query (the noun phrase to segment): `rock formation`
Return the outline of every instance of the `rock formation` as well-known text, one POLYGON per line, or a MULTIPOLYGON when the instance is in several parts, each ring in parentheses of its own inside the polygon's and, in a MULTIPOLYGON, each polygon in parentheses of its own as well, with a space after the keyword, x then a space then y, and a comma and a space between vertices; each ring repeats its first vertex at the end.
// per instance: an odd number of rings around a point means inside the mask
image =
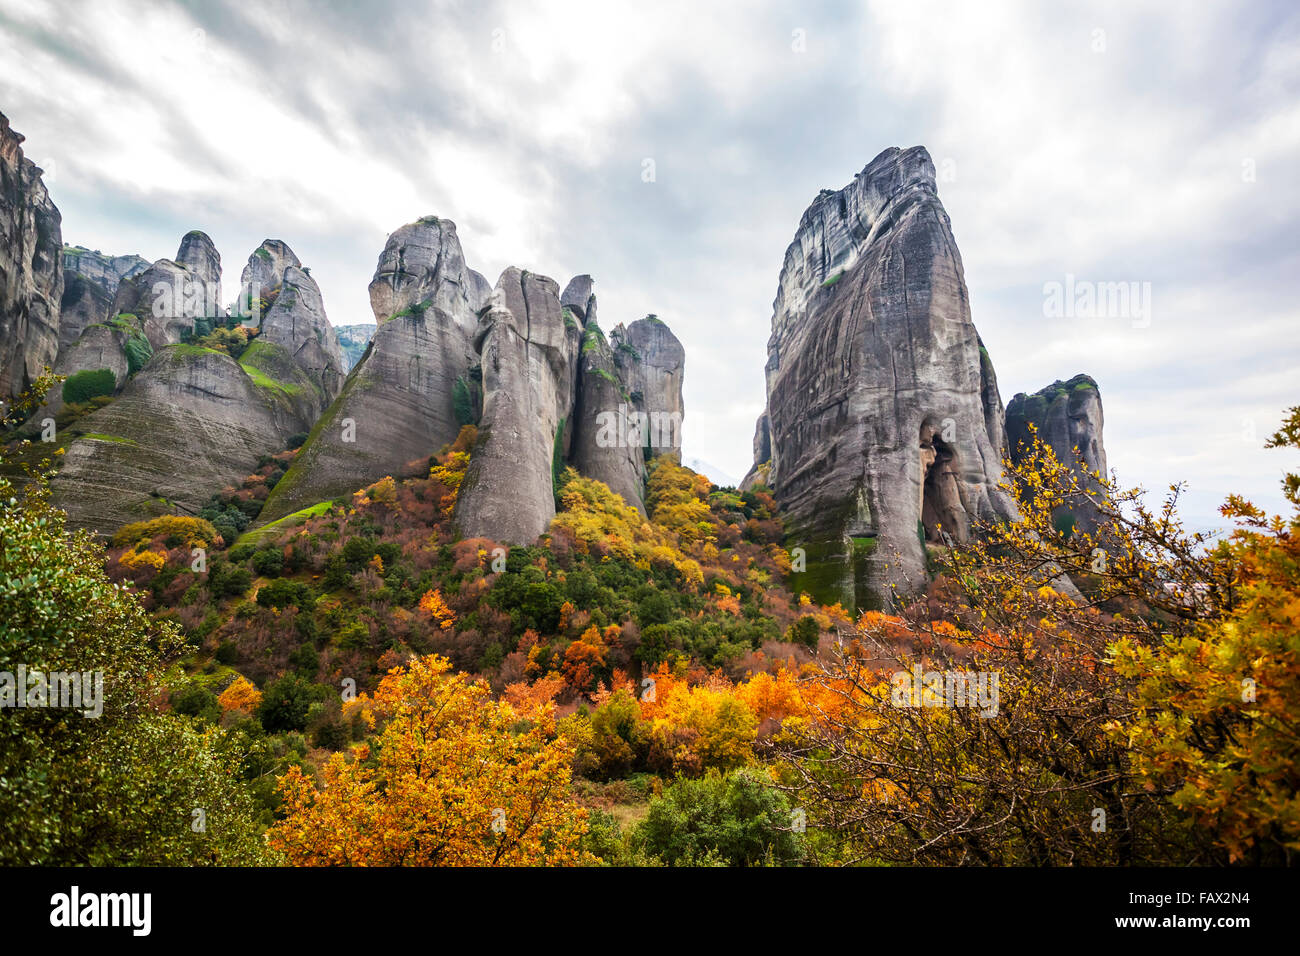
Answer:
MULTIPOLYGON (((284 449, 293 434, 307 432, 337 394, 342 378, 342 357, 314 280, 297 265, 293 253, 281 243, 280 271, 265 274, 276 290, 256 337, 237 358, 195 342, 215 321, 183 305, 179 314, 117 314, 106 323, 91 324, 60 359, 60 370, 109 367, 117 377, 121 393, 115 402, 78 420, 60 472, 54 483, 56 500, 68 511, 71 525, 109 532, 122 523, 166 510, 196 511, 214 493, 250 472, 260 455, 284 449), (146 335, 164 330, 163 344, 150 356, 146 335)), ((177 263, 165 259, 122 283, 114 304, 139 304, 155 292, 150 281, 172 275, 214 295, 220 284, 220 258, 203 232, 192 232, 183 239, 177 263)), ((165 289, 156 293, 162 301, 171 294, 165 289)))
POLYGON ((292 361, 315 382, 320 403, 311 416, 314 422, 339 392, 346 374, 341 350, 322 303, 320 286, 301 265, 291 249, 278 239, 267 239, 249 258, 243 272, 242 285, 246 293, 255 295, 260 304, 270 303, 262 315, 256 345, 270 345, 283 347, 292 361))
POLYGON ((664 322, 653 314, 626 326, 618 325, 611 332, 610 338, 615 360, 633 404, 646 418, 644 442, 651 455, 666 453, 680 457, 681 429, 684 413, 682 394, 685 360, 684 348, 664 322))
POLYGON ((79 275, 105 292, 111 300, 120 284, 124 279, 133 277, 148 269, 151 263, 137 254, 111 256, 79 246, 63 245, 62 256, 65 276, 79 275))
POLYGON ((475 334, 475 347, 481 357, 484 393, 483 414, 470 465, 458 495, 455 515, 463 535, 521 544, 530 543, 545 530, 555 512, 553 478, 565 460, 575 394, 576 365, 583 334, 577 322, 567 322, 555 281, 511 267, 502 272, 475 334))
POLYGON ((295 414, 290 403, 275 400, 274 389, 260 387, 235 360, 221 352, 183 345, 162 349, 143 373, 133 378, 116 401, 78 422, 85 434, 67 446, 63 467, 54 481, 55 501, 69 512, 70 525, 110 533, 123 523, 165 513, 195 513, 213 493, 249 474, 261 455, 281 450, 288 435, 304 430, 310 423, 295 414))
POLYGON ((50 199, 42 179, 42 171, 22 153, 23 136, 10 129, 8 118, 0 113, 0 403, 22 394, 46 366, 54 366, 59 346, 59 311, 63 288, 61 215, 50 199))
POLYGON ((109 256, 79 247, 64 245, 62 254, 65 282, 60 307, 59 342, 61 361, 65 351, 75 344, 84 330, 89 326, 107 321, 120 283, 147 270, 151 264, 138 255, 109 256))
POLYGON ((607 342, 595 320, 596 300, 590 275, 572 279, 561 296, 553 280, 508 268, 499 281, 475 340, 482 357, 485 399, 480 435, 457 503, 456 516, 463 534, 519 544, 529 543, 545 530, 554 512, 554 481, 563 467, 570 464, 582 475, 604 482, 627 503, 644 512, 646 461, 656 454, 680 455, 684 349, 665 324, 654 315, 613 329, 607 342))
POLYGON ((669 441, 680 440, 683 348, 663 323, 653 317, 616 328, 607 342, 595 322, 596 297, 591 276, 576 276, 562 292, 553 280, 512 267, 504 271, 494 288, 466 265, 453 222, 426 216, 393 232, 380 255, 369 291, 377 327, 335 401, 317 423, 289 471, 269 496, 259 520, 265 523, 349 493, 451 444, 465 424, 478 425, 478 438, 457 500, 456 519, 463 533, 515 544, 532 543, 554 516, 556 476, 566 464, 607 483, 633 506, 643 509, 647 424, 657 425, 669 441))
POLYGON ((102 286, 77 273, 70 273, 65 270, 65 285, 60 304, 60 311, 58 344, 61 355, 76 342, 86 328, 92 325, 105 322, 109 317, 109 311, 113 302, 113 295, 105 291, 102 286))
POLYGON ((578 391, 573 418, 574 423, 570 462, 579 473, 605 483, 626 502, 644 511, 645 458, 636 407, 622 378, 613 351, 594 322, 584 336, 577 377, 578 391))
POLYGON ((286 270, 291 267, 299 270, 303 264, 283 240, 266 239, 251 255, 241 274, 241 301, 249 301, 251 314, 252 300, 270 301, 278 292, 286 270))
POLYGON ((181 342, 184 334, 193 330, 195 318, 216 317, 220 311, 220 288, 221 272, 220 257, 211 240, 205 233, 195 230, 183 237, 176 260, 159 259, 147 269, 121 281, 110 313, 114 315, 125 314, 134 315, 143 321, 146 336, 154 350, 181 342))
POLYGON ((755 447, 771 451, 768 478, 792 528, 791 545, 805 548, 808 572, 800 583, 820 598, 859 608, 889 604, 893 590, 914 591, 925 582, 926 546, 966 540, 974 522, 1014 518, 1014 504, 998 487, 1004 445, 1000 401, 991 365, 972 324, 961 259, 936 191, 934 166, 926 150, 918 148, 883 151, 843 190, 822 192, 805 213, 785 257, 775 302, 767 368, 767 425, 760 418, 755 447))
POLYGON ((384 246, 369 291, 377 326, 366 358, 350 372, 338 397, 319 420, 291 468, 268 499, 260 517, 264 522, 351 492, 386 475, 400 472, 406 463, 428 456, 455 439, 463 423, 457 418, 454 399, 458 381, 467 390, 471 365, 476 363, 472 339, 478 322, 476 312, 485 300, 485 281, 466 267, 454 223, 427 216, 394 232, 384 246))
MULTIPOLYGON (((1096 383, 1089 375, 1079 374, 1064 382, 1058 381, 1031 395, 1020 393, 1014 396, 1006 410, 1006 432, 1012 461, 1020 462, 1032 442, 1029 425, 1034 425, 1040 440, 1052 449, 1058 460, 1071 466, 1081 478, 1083 486, 1092 493, 1101 487, 1093 475, 1107 476, 1106 454, 1102 443, 1103 413, 1100 392, 1096 383)), ((1092 501, 1084 499, 1062 508, 1055 518, 1058 527, 1072 526, 1090 534, 1096 531, 1097 511, 1092 501)))

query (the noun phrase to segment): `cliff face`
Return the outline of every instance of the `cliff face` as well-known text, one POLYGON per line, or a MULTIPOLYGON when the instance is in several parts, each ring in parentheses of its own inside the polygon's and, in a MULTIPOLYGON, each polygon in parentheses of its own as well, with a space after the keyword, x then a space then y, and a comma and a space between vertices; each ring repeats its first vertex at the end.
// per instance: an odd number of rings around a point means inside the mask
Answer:
POLYGON ((562 466, 568 447, 567 427, 572 418, 576 387, 577 360, 583 333, 577 322, 566 322, 555 281, 511 267, 502 272, 478 327, 474 343, 481 356, 484 393, 483 413, 477 442, 456 502, 456 521, 466 537, 485 537, 511 543, 530 543, 545 530, 554 514, 553 475, 562 466))
POLYGON ((614 327, 607 341, 597 323, 594 283, 589 275, 574 277, 561 295, 555 281, 511 268, 503 272, 481 321, 475 342, 481 356, 485 397, 478 441, 455 510, 463 534, 517 544, 528 544, 545 531, 554 514, 555 478, 569 465, 584 476, 604 482, 628 504, 644 512, 646 462, 656 454, 680 455, 684 350, 665 323, 653 317, 614 327))
POLYGON ((971 319, 961 260, 945 212, 937 196, 933 163, 924 148, 885 150, 839 192, 824 191, 806 211, 785 257, 774 307, 767 365, 767 426, 760 419, 755 445, 771 450, 768 478, 793 530, 791 545, 805 547, 809 570, 800 584, 823 598, 859 608, 889 604, 892 590, 915 591, 925 580, 925 545, 967 540, 973 521, 1015 517, 1014 503, 998 488, 1004 439, 996 383, 971 319))
POLYGON ((605 483, 626 502, 644 511, 645 456, 636 415, 637 409, 615 361, 615 353, 593 322, 590 332, 584 334, 577 375, 578 392, 574 408, 570 462, 579 473, 605 483))
MULTIPOLYGON (((291 435, 308 431, 337 394, 342 375, 342 359, 315 282, 294 264, 293 252, 281 244, 285 254, 265 277, 278 292, 262 321, 258 335, 236 359, 218 350, 178 341, 183 334, 194 333, 197 304, 182 301, 178 311, 166 307, 132 319, 118 314, 108 322, 90 325, 60 359, 61 371, 109 367, 119 379, 118 400, 78 421, 61 470, 54 483, 56 500, 68 511, 71 525, 107 532, 128 521, 174 509, 193 513, 214 493, 249 473, 261 455, 284 449, 291 435), (144 342, 149 330, 165 333, 151 358, 144 342), (133 345, 148 362, 132 369, 127 353, 133 345)), ((205 235, 194 231, 183 239, 177 262, 165 259, 121 283, 116 303, 149 306, 149 299, 168 305, 171 289, 156 290, 151 282, 170 275, 214 296, 221 285, 220 258, 205 235)))
POLYGON ((431 454, 455 440, 463 424, 480 428, 469 470, 458 496, 455 516, 464 534, 527 545, 545 530, 554 512, 554 478, 566 464, 606 482, 631 505, 643 508, 646 451, 638 426, 640 413, 673 421, 663 432, 675 440, 680 432, 683 356, 680 344, 659 320, 643 320, 615 330, 607 343, 595 322, 594 282, 589 275, 576 276, 561 293, 556 281, 512 267, 504 271, 494 288, 466 264, 453 222, 428 216, 394 231, 380 254, 369 291, 377 326, 334 403, 324 412, 290 469, 267 500, 259 520, 265 523, 349 493, 431 454))
POLYGON ((325 312, 319 287, 309 274, 285 259, 283 272, 279 275, 274 303, 262 318, 257 343, 278 346, 284 349, 294 364, 308 375, 314 384, 320 400, 310 411, 310 419, 314 422, 339 392, 345 375, 345 364, 338 340, 325 312))
POLYGON ((102 289, 111 299, 121 282, 127 278, 131 278, 148 269, 151 263, 137 254, 112 256, 78 246, 65 246, 62 250, 62 258, 65 275, 77 274, 102 289))
POLYGON ((78 247, 64 246, 62 252, 65 284, 60 306, 59 345, 61 362, 66 350, 73 346, 86 328, 91 325, 104 322, 111 317, 110 310, 121 282, 147 270, 151 263, 136 255, 111 256, 78 247))
POLYGON ((124 523, 163 513, 195 513, 213 493, 249 474, 261 455, 282 450, 288 435, 304 430, 309 424, 270 388, 260 387, 241 365, 224 353, 182 345, 161 350, 142 373, 133 378, 115 402, 81 420, 85 435, 67 446, 64 465, 54 482, 55 502, 68 511, 71 526, 109 533, 124 523))
MULTIPOLYGON (((1034 425, 1040 440, 1051 448, 1058 460, 1071 466, 1089 492, 1098 491, 1101 485, 1092 475, 1106 476, 1108 467, 1102 437, 1104 421, 1100 392, 1095 380, 1083 373, 1064 382, 1058 381, 1031 395, 1019 392, 1006 409, 1006 428, 1011 459, 1019 464, 1031 442, 1029 425, 1034 425)), ((1058 527, 1072 526, 1091 535, 1097 528, 1097 509, 1092 501, 1083 499, 1061 509, 1055 517, 1058 527)))
POLYGON ((213 243, 205 233, 195 230, 183 237, 176 260, 161 259, 153 263, 149 268, 121 280, 109 314, 133 314, 143 322, 146 337, 154 350, 179 343, 184 332, 193 329, 195 319, 216 316, 220 313, 221 291, 221 260, 213 243))
POLYGON ((463 423, 457 418, 454 399, 458 380, 468 389, 469 369, 475 361, 473 337, 477 324, 476 308, 482 305, 482 286, 465 264, 454 223, 431 216, 394 231, 380 256, 369 291, 377 326, 366 357, 349 373, 338 397, 317 422, 294 464, 269 497, 260 517, 267 522, 317 503, 347 494, 386 475, 399 473, 408 462, 426 457, 455 439, 463 423))
POLYGON ((42 171, 22 153, 23 136, 10 129, 8 118, 0 113, 0 401, 7 401, 21 394, 46 366, 54 367, 59 345, 59 311, 63 288, 61 218, 42 181, 42 171))

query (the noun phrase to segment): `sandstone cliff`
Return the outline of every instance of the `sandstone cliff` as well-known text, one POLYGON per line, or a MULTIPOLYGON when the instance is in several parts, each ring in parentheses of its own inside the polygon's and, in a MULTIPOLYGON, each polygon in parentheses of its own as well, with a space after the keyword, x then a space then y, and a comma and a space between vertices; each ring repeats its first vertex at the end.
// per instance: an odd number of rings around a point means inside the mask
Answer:
POLYGON ((553 479, 566 458, 576 389, 577 361, 583 334, 577 322, 567 321, 554 280, 510 267, 503 272, 489 300, 475 336, 475 346, 481 356, 484 393, 483 413, 477 442, 456 502, 456 519, 463 535, 519 544, 531 543, 547 526, 555 513, 553 479))
MULTIPOLYGON (((116 401, 77 423, 84 434, 67 446, 63 467, 54 481, 55 502, 68 511, 70 525, 109 534, 123 523, 162 513, 196 513, 213 493, 249 474, 261 455, 281 450, 288 436, 310 425, 274 387, 262 387, 235 360, 221 352, 179 344, 160 351, 143 372, 132 379, 116 401)), ((287 387, 308 388, 302 379, 287 387)))
POLYGON ((267 239, 251 255, 240 279, 244 292, 256 296, 261 306, 269 305, 261 316, 256 344, 282 347, 290 358, 313 382, 318 401, 306 412, 314 422, 339 392, 345 374, 343 355, 321 298, 321 290, 288 245, 276 239, 267 239))
POLYGON ((474 357, 473 338, 486 284, 467 268, 453 222, 427 216, 392 233, 381 254, 369 290, 377 327, 365 357, 349 374, 337 398, 319 419, 292 467, 267 500, 260 519, 267 522, 320 502, 343 496, 386 475, 400 472, 406 463, 430 455, 456 438, 462 423, 456 416, 454 397, 458 380, 464 388, 474 357))
MULTIPOLYGON (((1020 462, 1031 442, 1029 425, 1034 426, 1041 441, 1052 449, 1058 460, 1071 466, 1080 477, 1083 485, 1091 493, 1101 489, 1093 475, 1107 476, 1107 463, 1102 438, 1104 420, 1100 392, 1095 380, 1084 374, 1079 374, 1064 382, 1058 381, 1031 395, 1020 393, 1013 397, 1006 411, 1006 428, 1011 458, 1020 462)), ((1055 516, 1058 527, 1074 527, 1091 534, 1096 530, 1097 512, 1093 502, 1085 497, 1064 508, 1055 516)))
POLYGON ((583 475, 604 482, 628 504, 644 512, 646 462, 657 453, 680 457, 684 349, 665 323, 653 316, 613 328, 607 341, 597 324, 594 282, 588 274, 574 277, 560 295, 555 281, 511 268, 503 273, 481 322, 475 344, 481 353, 485 399, 480 433, 457 504, 456 517, 463 534, 517 544, 529 543, 545 530, 554 514, 555 481, 567 464, 583 475))
POLYGON ((160 259, 147 269, 121 280, 109 314, 133 314, 143 322, 146 337, 154 350, 181 342, 185 333, 194 329, 195 319, 216 317, 220 312, 221 282, 221 259, 213 243, 205 233, 195 230, 183 237, 176 260, 160 259))
MULTIPOLYGON (((68 512, 72 526, 110 532, 122 523, 169 510, 194 512, 214 493, 250 473, 260 455, 284 449, 293 434, 307 432, 338 393, 343 361, 314 279, 295 265, 297 257, 281 243, 284 255, 265 276, 277 291, 253 341, 236 358, 191 341, 215 321, 183 303, 178 314, 117 314, 106 323, 91 324, 60 359, 61 370, 108 368, 116 374, 122 394, 110 405, 78 420, 61 470, 54 483, 56 499, 68 512), (163 344, 149 357, 146 334, 164 330, 163 344)), ((146 295, 167 302, 169 290, 155 290, 150 281, 170 274, 214 295, 221 285, 220 258, 205 235, 194 231, 183 239, 177 263, 166 259, 122 283, 117 304, 147 305, 146 295)))
POLYGON ((24 137, 10 129, 8 118, 0 113, 0 401, 6 402, 24 392, 46 366, 54 367, 59 345, 59 306, 63 291, 61 218, 42 181, 42 172, 20 149, 24 137))
POLYGON ((845 189, 822 192, 805 213, 785 257, 776 296, 768 353, 766 426, 760 418, 755 447, 772 451, 767 476, 792 528, 791 545, 805 548, 809 568, 799 583, 821 598, 860 608, 890 604, 894 590, 913 592, 925 582, 926 547, 967 540, 973 521, 1013 518, 1014 504, 998 487, 1004 443, 997 384, 972 322, 960 255, 936 190, 934 166, 926 150, 917 148, 881 152, 845 189))

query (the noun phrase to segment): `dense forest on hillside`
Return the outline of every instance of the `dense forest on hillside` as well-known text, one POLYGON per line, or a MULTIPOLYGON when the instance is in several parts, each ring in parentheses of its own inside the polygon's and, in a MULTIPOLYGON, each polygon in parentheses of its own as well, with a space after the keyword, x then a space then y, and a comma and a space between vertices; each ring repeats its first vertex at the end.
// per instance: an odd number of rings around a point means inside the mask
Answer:
MULTIPOLYGON (((267 455, 253 475, 215 496, 198 516, 168 515, 124 526, 106 542, 66 529, 37 461, 62 450, 37 441, 4 452, 29 467, 23 480, 0 479, 0 657, 48 669, 104 672, 103 717, 32 708, 7 714, 0 751, 0 849, 6 863, 493 865, 1106 864, 1291 863, 1300 847, 1294 715, 1300 704, 1299 476, 1284 479, 1293 515, 1271 518, 1237 497, 1223 505, 1237 529, 1218 542, 1185 532, 1177 519, 1177 487, 1160 508, 1098 475, 1104 495, 1042 445, 1008 468, 1005 484, 1024 520, 990 524, 968 545, 927 544, 929 584, 922 598, 855 616, 799 590, 800 553, 768 491, 717 487, 664 454, 649 462, 644 516, 600 483, 566 469, 556 477, 556 517, 534 545, 518 548, 457 534, 452 513, 476 437, 470 424, 453 444, 347 496, 247 530, 298 449, 267 455), (952 675, 979 675, 992 696, 944 707, 952 675), (1061 524, 1059 511, 1086 496, 1101 502, 1095 531, 1061 524)), ((1300 408, 1269 444, 1300 449, 1300 408)))

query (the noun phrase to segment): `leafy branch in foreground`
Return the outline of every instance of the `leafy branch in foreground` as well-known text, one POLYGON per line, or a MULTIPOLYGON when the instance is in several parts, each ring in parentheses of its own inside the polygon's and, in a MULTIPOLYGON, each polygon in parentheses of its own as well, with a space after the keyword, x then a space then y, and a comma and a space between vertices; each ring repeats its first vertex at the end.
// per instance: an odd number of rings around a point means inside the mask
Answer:
MULTIPOLYGON (((1268 519, 1246 502, 1230 500, 1223 513, 1242 524, 1224 543, 1186 532, 1177 517, 1178 485, 1155 511, 1144 506, 1139 489, 1117 490, 1105 478, 1068 468, 1038 441, 1020 465, 1008 464, 1006 487, 1017 497, 1023 522, 985 527, 975 543, 945 554, 946 571, 927 597, 896 617, 865 613, 842 649, 820 668, 803 697, 822 703, 787 723, 773 750, 784 761, 783 783, 809 810, 809 823, 832 836, 838 861, 956 864, 1157 864, 1291 861, 1300 829, 1296 798, 1297 624, 1300 608, 1297 584, 1296 520, 1268 519), (1092 531, 1063 528, 1053 517, 1085 495, 1095 503, 1097 520, 1092 531), (992 706, 959 693, 968 677, 990 697, 992 706)), ((1296 445, 1300 424, 1295 411, 1273 445, 1296 445)), ((1300 488, 1290 475, 1283 487, 1294 504, 1300 488)))

